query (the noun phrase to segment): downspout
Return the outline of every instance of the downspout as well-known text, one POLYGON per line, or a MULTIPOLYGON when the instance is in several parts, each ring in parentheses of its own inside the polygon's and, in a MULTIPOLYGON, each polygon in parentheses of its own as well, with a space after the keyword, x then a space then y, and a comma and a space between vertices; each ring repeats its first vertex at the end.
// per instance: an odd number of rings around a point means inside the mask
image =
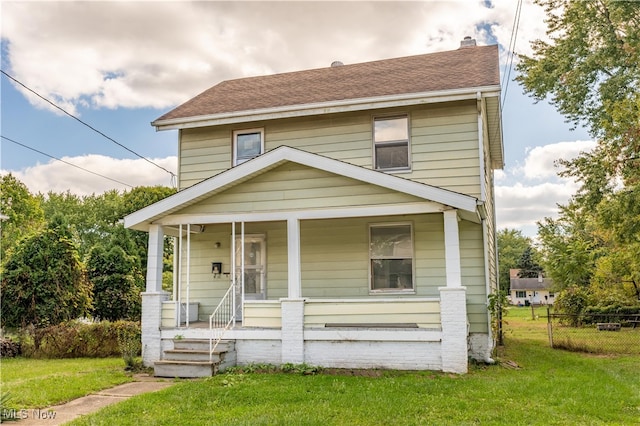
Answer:
MULTIPOLYGON (((484 146, 484 112, 482 95, 480 91, 476 92, 477 107, 478 144, 479 152, 480 180, 480 200, 483 204, 484 214, 481 214, 483 239, 484 262, 486 295, 491 294, 491 279, 489 259, 489 232, 487 224, 487 208, 486 204, 487 200, 486 173, 484 146)), ((489 341, 494 342, 491 327, 491 315, 487 310, 488 328, 488 333, 489 341)), ((483 361, 489 364, 494 364, 495 360, 490 357, 488 353, 483 361)))

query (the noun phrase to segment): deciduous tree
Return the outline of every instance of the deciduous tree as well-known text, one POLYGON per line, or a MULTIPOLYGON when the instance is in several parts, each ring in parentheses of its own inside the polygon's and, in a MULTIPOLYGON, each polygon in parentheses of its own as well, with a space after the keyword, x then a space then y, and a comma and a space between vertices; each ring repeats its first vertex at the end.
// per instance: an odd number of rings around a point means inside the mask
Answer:
POLYGON ((9 173, 0 177, 0 212, 7 218, 1 222, 0 258, 4 260, 8 252, 11 248, 15 247, 19 240, 29 234, 42 228, 45 222, 43 210, 37 197, 31 194, 25 185, 9 173))
POLYGON ((570 121, 577 125, 585 124, 599 144, 596 155, 600 157, 609 177, 621 176, 627 184, 637 184, 640 177, 640 66, 640 3, 636 1, 612 0, 536 0, 546 11, 549 41, 537 40, 532 43, 533 56, 522 56, 518 68, 519 74, 517 79, 536 100, 550 99, 553 105, 570 121))
POLYGON ((510 287, 510 280, 509 269, 518 268, 518 262, 528 249, 531 253, 535 252, 530 238, 524 236, 519 230, 513 229, 503 229, 497 232, 498 252, 499 274, 499 285, 501 290, 508 291, 510 287))
POLYGON ((144 281, 138 266, 139 260, 134 256, 129 255, 119 246, 115 244, 99 245, 93 247, 87 261, 87 269, 89 280, 93 284, 94 298, 94 308, 93 313, 96 318, 113 321, 122 319, 129 320, 139 320, 141 299, 140 294, 144 281))
POLYGON ((10 254, 5 265, 1 284, 2 296, 1 300, 2 316, 2 325, 12 327, 24 327, 28 325, 41 326, 55 324, 87 315, 91 307, 91 291, 84 268, 75 245, 68 236, 68 230, 63 229, 63 223, 57 221, 53 225, 20 241, 10 254))

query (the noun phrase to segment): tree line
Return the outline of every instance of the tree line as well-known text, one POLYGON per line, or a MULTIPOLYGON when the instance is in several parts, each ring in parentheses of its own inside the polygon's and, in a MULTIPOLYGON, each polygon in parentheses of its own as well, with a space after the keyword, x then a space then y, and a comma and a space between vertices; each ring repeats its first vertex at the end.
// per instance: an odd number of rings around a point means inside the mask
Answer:
MULTIPOLYGON (((174 190, 167 187, 138 187, 122 193, 114 190, 98 195, 78 196, 68 191, 64 193, 32 194, 25 185, 11 174, 0 177, 0 210, 5 217, 1 224, 0 250, 2 327, 46 326, 81 317, 89 317, 102 320, 140 320, 140 292, 144 290, 144 278, 146 274, 147 233, 125 229, 121 221, 124 216, 173 194, 174 190)), ((171 244, 166 244, 165 267, 169 284, 171 271, 171 244)))
MULTIPOLYGON (((538 223, 536 255, 561 296, 555 301, 561 309, 571 310, 577 306, 635 305, 640 299, 640 2, 619 0, 536 0, 545 9, 548 41, 539 40, 532 42, 533 56, 520 56, 517 80, 536 101, 549 101, 575 126, 585 126, 598 144, 593 151, 582 153, 573 160, 558 159, 557 164, 561 169, 560 176, 576 179, 580 187, 567 204, 558 206, 560 215, 555 219, 546 218, 538 223)), ((508 232, 502 235, 501 256, 512 243, 508 232)))

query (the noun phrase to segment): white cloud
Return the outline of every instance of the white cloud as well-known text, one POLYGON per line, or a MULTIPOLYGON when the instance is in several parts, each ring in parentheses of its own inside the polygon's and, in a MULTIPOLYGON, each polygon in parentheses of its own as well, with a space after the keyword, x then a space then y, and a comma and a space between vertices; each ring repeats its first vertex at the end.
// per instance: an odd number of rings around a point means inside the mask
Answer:
POLYGON ((595 141, 572 141, 570 142, 560 142, 543 146, 534 147, 528 151, 524 162, 523 171, 524 176, 529 179, 546 179, 557 175, 560 170, 556 165, 556 161, 562 159, 567 160, 575 158, 578 154, 592 150, 596 145, 595 141))
MULTIPOLYGON (((117 159, 100 155, 88 155, 76 157, 63 157, 62 160, 93 172, 93 174, 59 161, 52 160, 45 164, 41 164, 18 171, 10 171, 13 175, 27 186, 32 193, 46 193, 50 192, 62 193, 68 190, 80 196, 94 194, 99 194, 111 189, 128 190, 132 186, 171 186, 170 175, 147 161, 140 159, 117 159), (107 179, 97 175, 102 175, 112 179, 107 179)), ((166 169, 174 172, 177 168, 177 157, 171 157, 150 160, 166 169)), ((10 172, 3 169, 2 174, 10 172)))
POLYGON ((499 184, 495 186, 497 222, 499 228, 514 228, 524 230, 526 235, 533 236, 537 230, 535 223, 546 217, 556 218, 558 214, 557 204, 567 204, 572 195, 576 193, 579 184, 571 179, 556 177, 558 170, 554 165, 555 161, 561 158, 566 160, 574 158, 581 152, 591 150, 596 146, 594 141, 565 141, 536 147, 527 151, 523 166, 496 173, 496 180, 499 184))
MULTIPOLYGON (((486 29, 489 25, 500 44, 508 47, 516 5, 511 0, 496 0, 489 9, 482 2, 456 1, 390 2, 128 2, 8 2, 3 4, 2 36, 7 45, 7 61, 14 76, 43 95, 64 104, 71 113, 76 113, 75 105, 86 103, 94 107, 143 107, 168 108, 225 79, 327 66, 335 60, 351 63, 458 48, 460 39, 467 35, 475 36, 481 44, 489 41, 486 29)), ((524 4, 519 33, 518 48, 526 48, 528 41, 543 34, 541 9, 527 0, 524 4)), ((31 101, 41 107, 43 101, 31 101)))

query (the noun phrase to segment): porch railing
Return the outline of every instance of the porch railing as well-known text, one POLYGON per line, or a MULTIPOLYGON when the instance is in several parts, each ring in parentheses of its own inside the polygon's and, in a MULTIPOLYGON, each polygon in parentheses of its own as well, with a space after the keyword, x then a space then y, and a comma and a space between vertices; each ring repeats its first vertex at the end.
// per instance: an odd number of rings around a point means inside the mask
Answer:
POLYGON ((235 308, 236 304, 235 299, 236 294, 235 289, 235 284, 232 280, 232 282, 219 304, 209 318, 210 331, 209 352, 209 360, 212 361, 214 352, 227 330, 231 328, 235 323, 236 315, 235 308))

